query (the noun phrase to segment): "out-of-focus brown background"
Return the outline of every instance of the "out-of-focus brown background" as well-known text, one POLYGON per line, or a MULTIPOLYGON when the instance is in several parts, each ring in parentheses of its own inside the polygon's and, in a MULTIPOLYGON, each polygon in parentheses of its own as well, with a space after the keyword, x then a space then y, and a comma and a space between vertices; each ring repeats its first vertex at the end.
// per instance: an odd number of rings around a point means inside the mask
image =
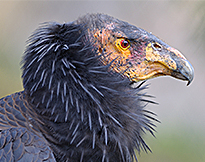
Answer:
POLYGON ((169 77, 164 77, 150 80, 147 82, 151 84, 147 92, 157 97, 154 100, 160 105, 148 105, 147 108, 158 114, 158 118, 161 122, 160 124, 156 123, 157 127, 156 139, 150 135, 146 135, 145 138, 148 144, 152 149, 153 153, 146 154, 142 153, 138 156, 140 162, 205 162, 205 87, 205 31, 205 2, 175 1, 171 2, 167 1, 102 1, 29 1, 15 2, 1 1, 0 3, 0 97, 22 90, 20 63, 23 52, 25 48, 27 38, 38 26, 41 22, 56 21, 61 23, 72 21, 87 13, 99 12, 108 14, 135 25, 153 33, 172 46, 180 50, 190 61, 194 67, 195 71, 195 77, 193 83, 187 87, 185 82, 179 81, 169 77))

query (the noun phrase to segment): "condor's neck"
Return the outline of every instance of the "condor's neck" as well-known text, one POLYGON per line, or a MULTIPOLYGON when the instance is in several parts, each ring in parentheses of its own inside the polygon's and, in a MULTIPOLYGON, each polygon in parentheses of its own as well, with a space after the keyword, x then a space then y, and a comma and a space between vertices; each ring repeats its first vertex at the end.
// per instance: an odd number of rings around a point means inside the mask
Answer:
POLYGON ((147 146, 141 137, 141 132, 145 129, 152 133, 153 129, 150 119, 152 119, 143 108, 141 104, 142 98, 139 92, 146 87, 133 89, 129 86, 130 80, 122 77, 119 73, 110 70, 110 65, 106 66, 101 63, 93 44, 88 41, 87 34, 81 30, 82 26, 78 26, 71 24, 60 24, 48 26, 38 31, 31 38, 31 43, 28 47, 25 53, 23 69, 23 83, 27 100, 30 105, 37 115, 37 118, 42 121, 40 129, 49 141, 55 143, 55 147, 59 147, 59 152, 69 152, 71 157, 75 154, 76 158, 80 158, 86 148, 90 149, 90 154, 88 154, 88 159, 92 156, 93 152, 100 152, 103 159, 105 152, 116 157, 116 152, 123 157, 134 155, 134 149, 133 144, 135 144, 137 149, 144 146, 145 150, 147 146), (93 151, 94 147, 98 150, 93 151))
POLYGON ((42 128, 56 139, 70 142, 73 140, 67 137, 73 137, 80 130, 84 130, 85 135, 91 134, 90 136, 96 136, 92 134, 103 131, 102 135, 103 137, 103 142, 107 143, 108 138, 106 134, 108 124, 110 130, 114 130, 119 133, 123 131, 127 132, 135 127, 136 131, 140 130, 137 118, 134 122, 135 117, 129 117, 134 111, 138 112, 137 107, 141 108, 138 102, 140 98, 136 95, 141 89, 134 89, 130 88, 128 79, 122 78, 119 73, 109 72, 109 68, 101 64, 98 60, 98 56, 92 55, 92 49, 88 58, 84 58, 84 61, 78 61, 74 58, 70 59, 66 57, 48 60, 38 62, 37 70, 35 70, 29 85, 31 90, 24 89, 28 99, 32 105, 33 109, 37 112, 39 119, 47 124, 42 128), (127 125, 128 122, 135 123, 134 125, 127 125), (30 86, 32 82, 33 86, 30 86))
POLYGON ((86 49, 81 49, 78 56, 77 50, 75 53, 76 57, 66 57, 68 56, 72 56, 72 51, 64 54, 64 56, 58 57, 57 56, 46 60, 43 59, 36 63, 36 68, 28 69, 28 71, 34 71, 34 73, 28 77, 29 83, 25 82, 26 86, 25 91, 27 95, 29 101, 34 105, 37 112, 42 116, 51 121, 56 122, 69 122, 70 118, 74 116, 82 121, 83 121, 86 115, 86 112, 95 110, 99 113, 103 113, 103 108, 100 106, 101 102, 105 96, 104 96, 103 92, 107 93, 106 86, 106 79, 110 75, 106 67, 100 65, 98 60, 96 56, 91 54, 94 51, 88 51, 90 52, 88 56, 80 56, 82 52, 86 53, 86 49), (82 60, 78 59, 78 57, 81 57, 82 60))

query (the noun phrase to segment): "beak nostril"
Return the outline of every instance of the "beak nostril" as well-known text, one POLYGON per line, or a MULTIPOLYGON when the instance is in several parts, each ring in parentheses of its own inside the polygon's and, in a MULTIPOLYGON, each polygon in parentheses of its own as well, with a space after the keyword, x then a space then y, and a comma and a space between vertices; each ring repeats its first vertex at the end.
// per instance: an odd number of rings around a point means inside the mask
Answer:
POLYGON ((153 49, 157 50, 161 50, 162 48, 162 46, 160 44, 156 43, 152 43, 152 45, 153 49))

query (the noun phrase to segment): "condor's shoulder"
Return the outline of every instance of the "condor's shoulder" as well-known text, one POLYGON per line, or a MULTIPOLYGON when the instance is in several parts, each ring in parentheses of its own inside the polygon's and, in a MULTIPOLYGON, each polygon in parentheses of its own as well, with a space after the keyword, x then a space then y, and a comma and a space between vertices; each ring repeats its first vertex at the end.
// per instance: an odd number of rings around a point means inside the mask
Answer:
POLYGON ((44 137, 39 133, 37 129, 33 127, 32 122, 32 118, 27 115, 28 111, 28 106, 24 100, 24 95, 22 91, 17 93, 13 94, 0 99, 0 161, 3 162, 16 161, 20 162, 35 161, 51 161, 55 162, 56 161, 54 157, 53 153, 44 137))

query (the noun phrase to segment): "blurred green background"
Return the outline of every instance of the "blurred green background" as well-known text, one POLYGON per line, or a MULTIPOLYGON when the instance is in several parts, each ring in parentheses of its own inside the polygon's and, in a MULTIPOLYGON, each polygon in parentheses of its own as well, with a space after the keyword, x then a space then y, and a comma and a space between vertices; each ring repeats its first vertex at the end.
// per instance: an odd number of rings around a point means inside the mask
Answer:
POLYGON ((148 83, 152 83, 147 91, 150 94, 156 96, 155 100, 160 105, 148 105, 147 109, 151 110, 157 114, 161 124, 157 123, 156 139, 148 134, 144 136, 153 153, 146 154, 142 152, 138 157, 140 162, 205 162, 205 95, 204 97, 205 87, 204 85, 205 77, 204 73, 205 69, 205 1, 109 1, 4 1, 0 1, 0 97, 22 90, 20 63, 22 55, 26 45, 26 41, 29 35, 37 28, 40 23, 50 21, 56 21, 61 23, 72 21, 87 13, 99 12, 108 14, 135 25, 153 33, 172 46, 180 50, 190 61, 195 69, 195 77, 193 82, 188 88, 185 82, 179 81, 169 77, 165 77, 149 80, 148 83))

